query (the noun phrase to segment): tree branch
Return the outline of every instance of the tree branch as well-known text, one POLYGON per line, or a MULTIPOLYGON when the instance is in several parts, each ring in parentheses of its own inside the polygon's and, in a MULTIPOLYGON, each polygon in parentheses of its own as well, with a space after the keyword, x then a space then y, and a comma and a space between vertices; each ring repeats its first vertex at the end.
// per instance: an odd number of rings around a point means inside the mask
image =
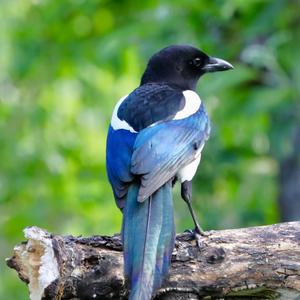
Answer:
MULTIPOLYGON (((300 222, 292 222, 267 226, 219 231, 211 231, 209 238, 204 238, 200 251, 190 233, 184 233, 177 235, 176 244, 173 254, 169 275, 162 287, 157 294, 156 299, 197 299, 206 296, 210 299, 224 298, 229 299, 252 298, 266 299, 279 297, 283 299, 296 299, 300 294, 300 222)), ((29 227, 23 230, 28 241, 15 247, 13 257, 7 259, 7 265, 17 271, 20 279, 26 282, 29 287, 31 300, 48 299, 126 299, 128 292, 123 275, 123 267, 122 246, 119 236, 95 236, 87 238, 55 235, 36 227, 29 227)))

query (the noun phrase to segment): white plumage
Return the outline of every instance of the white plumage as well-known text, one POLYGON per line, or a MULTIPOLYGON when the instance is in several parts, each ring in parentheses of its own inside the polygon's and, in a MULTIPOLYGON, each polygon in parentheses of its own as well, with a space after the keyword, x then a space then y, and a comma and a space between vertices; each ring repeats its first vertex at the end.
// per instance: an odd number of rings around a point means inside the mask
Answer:
POLYGON ((196 172, 201 159, 201 152, 196 159, 186 166, 184 167, 178 172, 177 176, 179 181, 182 183, 185 181, 191 181, 193 178, 196 172))
MULTIPOLYGON (((195 113, 199 110, 201 104, 201 100, 197 93, 194 93, 196 92, 189 90, 187 90, 183 92, 185 99, 185 103, 186 101, 184 108, 175 115, 174 119, 178 120, 179 119, 183 119, 188 117, 195 113)), ((201 159, 201 152, 204 146, 204 142, 197 152, 195 156, 195 159, 189 164, 184 167, 178 172, 177 176, 179 180, 181 183, 185 181, 191 181, 193 178, 196 172, 201 159)))
POLYGON ((197 93, 191 90, 187 90, 183 92, 183 94, 185 98, 185 105, 183 108, 183 109, 176 113, 175 117, 173 118, 174 120, 183 119, 188 117, 195 113, 199 110, 201 104, 201 100, 197 93))

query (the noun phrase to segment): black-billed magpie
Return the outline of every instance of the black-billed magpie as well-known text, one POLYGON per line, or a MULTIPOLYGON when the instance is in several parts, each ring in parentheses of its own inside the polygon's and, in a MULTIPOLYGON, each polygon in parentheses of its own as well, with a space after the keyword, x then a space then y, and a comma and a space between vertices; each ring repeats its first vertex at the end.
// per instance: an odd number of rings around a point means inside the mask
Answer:
POLYGON ((130 284, 131 290, 129 299, 136 300, 145 300, 150 299, 161 285, 163 279, 168 271, 175 238, 175 231, 173 215, 172 183, 179 179, 181 183, 181 196, 187 203, 195 224, 195 234, 203 234, 191 206, 192 187, 191 183, 199 164, 204 143, 208 139, 210 131, 210 123, 202 101, 195 91, 198 80, 204 73, 229 70, 233 68, 231 64, 221 59, 211 57, 194 47, 187 45, 173 45, 159 51, 151 57, 141 80, 140 86, 129 94, 120 99, 115 107, 108 133, 107 142, 107 174, 112 187, 117 206, 123 211, 122 235, 124 255, 125 275, 130 284))

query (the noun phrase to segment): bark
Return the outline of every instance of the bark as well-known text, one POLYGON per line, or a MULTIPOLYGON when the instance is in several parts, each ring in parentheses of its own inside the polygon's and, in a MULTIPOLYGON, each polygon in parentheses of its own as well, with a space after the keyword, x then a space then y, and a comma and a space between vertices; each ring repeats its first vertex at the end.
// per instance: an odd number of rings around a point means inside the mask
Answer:
MULTIPOLYGON (((158 292, 155 299, 272 299, 276 298, 287 299, 297 299, 300 294, 300 222, 291 222, 267 226, 217 231, 211 231, 209 237, 204 237, 199 249, 190 232, 177 235, 176 243, 169 274, 162 287, 158 292)), ((15 247, 13 256, 7 260, 7 265, 17 271, 20 278, 27 283, 29 287, 31 300, 44 299, 127 299, 128 291, 123 275, 123 266, 122 247, 119 235, 111 236, 95 236, 87 238, 55 235, 36 227, 29 227, 24 230, 27 241, 15 247)))

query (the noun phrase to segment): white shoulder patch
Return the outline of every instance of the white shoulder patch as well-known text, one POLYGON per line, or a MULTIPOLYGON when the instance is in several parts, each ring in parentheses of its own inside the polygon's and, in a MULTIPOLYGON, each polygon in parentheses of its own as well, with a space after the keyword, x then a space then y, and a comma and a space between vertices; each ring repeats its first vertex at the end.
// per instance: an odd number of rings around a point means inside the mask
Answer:
POLYGON ((126 95, 119 100, 114 109, 111 121, 111 125, 114 130, 122 129, 127 130, 128 130, 131 132, 135 133, 138 131, 136 131, 124 120, 120 120, 118 117, 118 110, 123 101, 127 98, 128 95, 126 95))
POLYGON ((173 119, 175 120, 182 119, 186 118, 195 113, 199 110, 201 104, 201 100, 197 93, 191 90, 187 90, 183 92, 183 94, 185 98, 185 105, 183 108, 183 109, 176 113, 175 117, 173 119))

